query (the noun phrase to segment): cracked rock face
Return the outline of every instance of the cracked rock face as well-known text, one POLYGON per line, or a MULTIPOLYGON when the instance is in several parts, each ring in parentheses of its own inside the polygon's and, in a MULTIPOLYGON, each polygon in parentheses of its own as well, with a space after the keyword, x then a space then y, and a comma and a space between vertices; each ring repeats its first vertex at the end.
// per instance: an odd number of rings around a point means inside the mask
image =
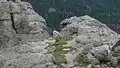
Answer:
POLYGON ((0 43, 1 47, 6 47, 8 44, 10 46, 14 44, 15 42, 14 38, 15 36, 15 31, 12 26, 13 26, 13 24, 11 18, 10 11, 11 13, 9 6, 9 2, 2 0, 0 2, 0 43))
POLYGON ((23 34, 23 36, 25 35, 26 37, 24 39, 27 37, 27 40, 32 40, 37 39, 35 40, 40 39, 38 40, 43 39, 44 39, 49 36, 48 31, 47 33, 46 21, 43 19, 45 18, 43 18, 34 11, 31 5, 27 2, 22 2, 19 0, 14 1, 16 2, 4 0, 0 0, 0 46, 6 47, 7 46, 12 46, 15 42, 17 35, 18 34, 23 34))
POLYGON ((0 49, 0 68, 56 68, 54 61, 55 61, 54 56, 51 54, 49 53, 48 55, 48 50, 46 49, 49 44, 43 41, 49 36, 49 35, 47 31, 46 22, 43 18, 34 11, 31 5, 27 2, 23 2, 19 0, 11 1, 13 0, 6 1, 8 0, 0 0, 0 49))

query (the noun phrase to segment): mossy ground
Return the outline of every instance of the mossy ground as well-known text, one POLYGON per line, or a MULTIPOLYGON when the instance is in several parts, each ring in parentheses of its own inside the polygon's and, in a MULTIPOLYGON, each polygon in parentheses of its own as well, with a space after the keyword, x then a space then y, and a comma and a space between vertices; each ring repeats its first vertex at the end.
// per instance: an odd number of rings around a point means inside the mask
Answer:
POLYGON ((63 49, 68 48, 73 49, 70 47, 64 47, 62 46, 67 44, 67 41, 69 41, 73 39, 71 36, 65 36, 67 37, 57 38, 56 39, 56 43, 55 41, 54 45, 56 48, 56 49, 53 54, 55 57, 57 66, 59 67, 57 68, 65 68, 61 65, 62 63, 66 64, 67 62, 65 58, 65 55, 63 54, 66 54, 70 51, 63 51, 63 49))
MULTIPOLYGON (((65 47, 64 45, 68 44, 67 41, 71 41, 73 38, 70 36, 65 36, 67 37, 57 38, 56 37, 56 42, 52 45, 56 47, 55 52, 54 50, 53 54, 56 60, 57 68, 65 68, 60 64, 64 64, 62 63, 66 64, 67 62, 67 60, 65 58, 65 54, 67 54, 67 53, 72 51, 74 48, 67 46, 65 47), (64 49, 71 49, 69 50, 62 50, 64 49)), ((81 67, 86 68, 86 63, 84 62, 84 58, 82 56, 78 55, 76 59, 77 64, 78 62, 77 66, 81 67)))
POLYGON ((77 64, 78 62, 77 66, 86 68, 87 65, 86 64, 83 57, 84 56, 78 55, 76 59, 77 64))

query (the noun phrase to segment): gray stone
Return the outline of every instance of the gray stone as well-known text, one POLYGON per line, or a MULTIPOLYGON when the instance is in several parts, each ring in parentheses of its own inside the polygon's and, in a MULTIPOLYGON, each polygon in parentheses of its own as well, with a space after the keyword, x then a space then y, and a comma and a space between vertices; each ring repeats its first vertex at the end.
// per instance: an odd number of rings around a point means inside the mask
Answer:
POLYGON ((62 28, 60 32, 63 36, 70 35, 74 35, 75 34, 84 36, 89 37, 87 38, 93 40, 93 44, 95 45, 99 45, 97 46, 104 44, 114 45, 115 43, 118 39, 118 34, 117 33, 113 31, 104 24, 103 24, 97 20, 95 20, 95 19, 90 17, 86 15, 85 16, 77 17, 72 17, 68 19, 63 20, 61 23, 61 24, 68 23, 68 25, 66 25, 63 29, 62 28))
POLYGON ((41 16, 36 13, 33 9, 31 5, 27 2, 24 2, 20 0, 15 0, 15 2, 12 1, 0 0, 0 68, 56 68, 55 65, 54 60, 55 62, 54 56, 51 54, 46 53, 48 52, 48 50, 44 48, 47 48, 48 46, 48 44, 42 40, 48 39, 46 38, 49 37, 49 35, 47 31, 47 27, 45 19, 41 16))
MULTIPOLYGON (((97 47, 95 49, 95 46, 92 50, 87 53, 87 55, 85 54, 82 55, 85 56, 86 61, 87 61, 91 64, 98 64, 98 60, 99 62, 100 63, 105 62, 109 62, 113 64, 111 65, 117 65, 118 63, 118 58, 113 56, 112 56, 111 52, 109 48, 109 46, 105 45, 97 47)), ((83 51, 85 51, 84 49, 83 51)))
POLYGON ((102 61, 106 61, 111 60, 106 58, 107 57, 109 53, 108 50, 108 46, 98 46, 100 47, 93 48, 93 50, 91 52, 97 59, 102 61))
POLYGON ((95 59, 95 55, 94 57, 91 53, 88 53, 88 54, 84 56, 86 62, 90 64, 100 64, 100 62, 96 57, 95 59))
POLYGON ((117 65, 119 60, 118 61, 117 57, 116 57, 109 58, 112 60, 110 61, 114 67, 115 66, 117 65))
POLYGON ((10 21, 0 21, 0 44, 1 46, 0 47, 10 47, 14 45, 16 41, 15 38, 16 37, 14 29, 12 27, 12 22, 10 21))
POLYGON ((10 6, 11 13, 20 13, 21 12, 21 8, 20 8, 19 4, 15 3, 11 1, 9 2, 10 6))
POLYGON ((53 37, 58 38, 62 37, 62 33, 61 35, 58 31, 54 30, 53 33, 53 37))
POLYGON ((32 45, 28 44, 30 45, 26 44, 22 44, 18 46, 15 46, 11 48, 3 50, 3 52, 1 54, 4 56, 0 56, 0 61, 1 59, 0 63, 4 63, 1 68, 35 68, 39 66, 42 68, 45 68, 43 67, 48 68, 56 68, 54 62, 55 60, 53 55, 51 54, 44 53, 40 52, 34 52, 33 53, 34 49, 39 49, 40 51, 39 47, 40 48, 42 49, 42 45, 39 44, 39 46, 38 43, 36 43, 37 45, 30 44, 32 45))
POLYGON ((11 18, 10 13, 9 2, 5 1, 3 1, 1 2, 0 0, 0 20, 10 20, 11 19, 10 16, 11 18))
POLYGON ((39 41, 40 40, 44 39, 50 35, 48 34, 46 24, 44 18, 43 18, 34 11, 31 5, 27 2, 21 2, 20 0, 16 0, 16 2, 9 1, 9 2, 5 0, 1 0, 3 1, 0 1, 0 21, 1 19, 0 24, 1 24, 0 27, 0 38, 1 36, 0 42, 1 46, 5 46, 4 47, 8 46, 8 42, 9 44, 9 46, 13 46, 16 41, 16 36, 17 38, 18 34, 23 34, 25 40, 26 37, 26 40, 34 40, 36 37, 39 41))
POLYGON ((72 17, 68 19, 66 19, 61 22, 62 30, 60 32, 63 36, 72 35, 72 36, 76 34, 77 36, 72 41, 70 45, 78 51, 79 51, 80 54, 84 57, 85 61, 89 63, 90 64, 96 65, 97 64, 101 64, 103 62, 109 62, 113 64, 114 65, 116 65, 118 63, 118 59, 114 56, 112 55, 114 54, 120 55, 119 54, 119 45, 115 46, 115 44, 118 40, 118 34, 110 29, 104 24, 103 24, 97 20, 86 15, 87 16, 76 17, 72 17), (113 54, 111 52, 111 47, 113 47, 113 54))
POLYGON ((120 56, 120 40, 119 39, 111 49, 113 54, 113 55, 117 57, 120 56))
POLYGON ((18 3, 14 3, 13 6, 13 12, 12 10, 13 13, 12 18, 13 16, 14 27, 17 33, 20 34, 28 34, 26 35, 30 41, 30 38, 32 40, 36 39, 40 40, 44 39, 49 36, 48 32, 47 31, 46 22, 43 17, 42 17, 35 12, 32 7, 28 2, 20 2, 18 3), (19 9, 18 11, 15 10, 19 9), (16 4, 16 8, 15 6, 16 4), (19 8, 20 6, 20 9, 19 8))
POLYGON ((82 51, 82 55, 86 55, 87 54, 94 48, 93 45, 88 45, 82 48, 84 49, 80 50, 82 51))

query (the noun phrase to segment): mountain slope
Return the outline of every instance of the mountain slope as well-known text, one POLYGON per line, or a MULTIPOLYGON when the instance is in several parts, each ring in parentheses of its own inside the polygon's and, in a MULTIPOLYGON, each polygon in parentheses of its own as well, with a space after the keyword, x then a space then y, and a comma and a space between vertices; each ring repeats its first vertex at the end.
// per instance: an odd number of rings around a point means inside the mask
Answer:
POLYGON ((119 9, 120 0, 28 0, 33 6, 36 11, 37 12, 43 16, 47 21, 48 22, 48 26, 54 29, 59 29, 59 25, 60 21, 66 18, 73 16, 79 16, 88 15, 97 19, 106 24, 113 23, 119 23, 120 13, 120 7, 119 9))

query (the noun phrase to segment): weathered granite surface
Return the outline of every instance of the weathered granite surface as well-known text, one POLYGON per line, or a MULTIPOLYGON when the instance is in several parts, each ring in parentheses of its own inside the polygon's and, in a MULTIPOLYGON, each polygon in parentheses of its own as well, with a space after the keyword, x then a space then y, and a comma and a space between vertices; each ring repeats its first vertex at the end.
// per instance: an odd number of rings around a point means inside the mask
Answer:
POLYGON ((0 68, 55 68, 54 60, 55 60, 53 55, 47 53, 48 51, 49 50, 45 49, 49 44, 44 41, 45 40, 49 37, 49 35, 47 31, 47 27, 45 19, 41 16, 36 13, 32 7, 28 2, 24 2, 20 0, 14 0, 16 1, 8 0, 10 1, 4 0, 0 0, 0 49, 0 68))

